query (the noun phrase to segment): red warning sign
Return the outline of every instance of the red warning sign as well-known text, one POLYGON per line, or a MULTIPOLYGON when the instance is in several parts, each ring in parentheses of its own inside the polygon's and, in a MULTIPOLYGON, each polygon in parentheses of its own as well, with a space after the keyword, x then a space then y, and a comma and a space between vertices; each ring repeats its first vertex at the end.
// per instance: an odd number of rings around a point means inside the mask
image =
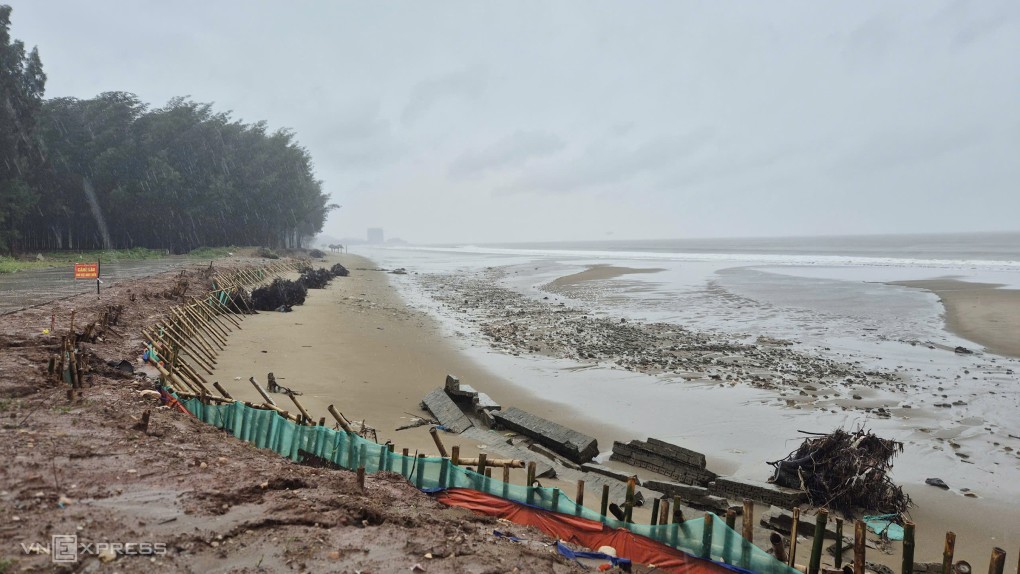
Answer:
POLYGON ((99 270, 98 263, 83 263, 74 265, 74 279, 98 279, 99 275, 99 270))

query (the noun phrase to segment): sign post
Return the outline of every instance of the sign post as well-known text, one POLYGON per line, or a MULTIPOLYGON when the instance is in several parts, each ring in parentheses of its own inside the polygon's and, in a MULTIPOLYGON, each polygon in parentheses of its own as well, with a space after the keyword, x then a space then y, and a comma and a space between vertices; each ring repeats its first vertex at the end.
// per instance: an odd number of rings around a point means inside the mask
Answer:
POLYGON ((74 264, 74 279, 96 279, 97 297, 99 297, 100 279, 100 262, 98 261, 95 263, 78 263, 74 264))

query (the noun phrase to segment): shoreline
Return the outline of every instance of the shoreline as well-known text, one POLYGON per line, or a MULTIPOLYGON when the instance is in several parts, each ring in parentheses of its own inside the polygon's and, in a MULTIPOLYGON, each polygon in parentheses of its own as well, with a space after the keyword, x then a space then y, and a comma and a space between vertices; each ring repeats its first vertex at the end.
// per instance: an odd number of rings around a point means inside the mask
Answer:
POLYGON ((924 290, 937 295, 944 309, 945 329, 953 334, 983 346, 989 352, 1007 357, 1020 358, 1020 290, 1004 289, 998 284, 968 282, 956 279, 946 278, 942 279, 899 281, 889 284, 924 290))
MULTIPOLYGON (((327 416, 325 407, 331 403, 355 422, 367 418, 367 424, 378 429, 380 443, 390 438, 399 446, 434 454, 435 448, 425 426, 397 432, 392 429, 409 422, 409 413, 425 414, 416 407, 424 394, 441 385, 447 373, 452 373, 505 406, 516 406, 598 438, 602 453, 610 451, 613 439, 648 438, 613 422, 612 406, 601 403, 614 400, 611 395, 600 395, 596 387, 566 380, 588 379, 584 367, 571 374, 562 366, 555 372, 539 360, 534 369, 509 366, 517 360, 512 349, 495 350, 487 343, 468 345, 476 337, 457 326, 449 327, 427 312, 407 306, 391 278, 367 258, 346 255, 330 257, 330 265, 338 260, 353 271, 350 277, 336 279, 328 289, 310 291, 308 302, 291 313, 264 313, 246 320, 253 327, 233 334, 226 351, 221 355, 215 377, 237 398, 261 401, 247 379, 251 375, 264 384, 267 372, 273 372, 281 384, 305 393, 300 399, 313 417, 327 416), (547 393, 552 399, 538 395, 545 389, 574 389, 547 393)), ((925 559, 939 555, 945 530, 951 528, 959 532, 958 557, 983 560, 992 542, 1014 544, 1009 527, 1014 506, 994 497, 975 500, 911 484, 910 492, 923 506, 912 510, 911 515, 918 524, 918 558, 925 559)), ((473 456, 482 451, 477 444, 460 439, 462 457, 473 456)), ((724 459, 732 453, 706 451, 711 468, 725 469, 712 460, 717 454, 724 459)), ((778 407, 761 405, 773 415, 786 417, 778 407)), ((748 458, 748 453, 738 454, 742 444, 730 444, 737 457, 748 458)), ((736 398, 742 395, 735 389, 718 392, 736 398)), ((713 390, 700 384, 693 397, 713 390)), ((651 472, 622 467, 643 477, 651 472)), ((444 437, 447 448, 457 443, 453 437, 444 437)), ((590 366, 605 369, 609 366, 600 361, 590 366)), ((597 500, 597 493, 587 492, 587 500, 597 500)), ((893 557, 875 555, 875 561, 893 557)), ((515 475, 512 482, 524 482, 515 475)))

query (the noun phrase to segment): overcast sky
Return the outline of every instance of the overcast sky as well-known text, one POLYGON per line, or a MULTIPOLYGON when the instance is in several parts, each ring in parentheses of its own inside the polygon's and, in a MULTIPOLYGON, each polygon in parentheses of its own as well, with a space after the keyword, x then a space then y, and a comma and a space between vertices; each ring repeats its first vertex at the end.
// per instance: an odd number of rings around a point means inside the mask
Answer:
POLYGON ((468 242, 827 234, 1020 230, 1020 3, 1015 0, 892 2, 719 2, 550 2, 452 2, 218 1, 0 0, 13 4, 12 35, 39 48, 48 78, 47 96, 90 97, 107 90, 130 91, 158 107, 179 94, 232 111, 236 118, 292 128, 311 153, 325 189, 341 206, 323 230, 331 235, 364 237, 367 226, 416 242, 468 242))

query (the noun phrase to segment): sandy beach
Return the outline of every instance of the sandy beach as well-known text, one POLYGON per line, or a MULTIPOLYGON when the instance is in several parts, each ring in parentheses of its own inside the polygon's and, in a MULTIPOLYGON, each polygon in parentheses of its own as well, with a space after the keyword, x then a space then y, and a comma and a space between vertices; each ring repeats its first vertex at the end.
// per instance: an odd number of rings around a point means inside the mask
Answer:
POLYGON ((1002 285, 969 282, 946 278, 940 279, 896 282, 892 284, 927 290, 937 295, 944 306, 946 328, 951 332, 981 345, 989 352, 1005 356, 1020 357, 1020 290, 1002 289, 1002 285))
MULTIPOLYGON (((306 303, 289 313, 264 312, 246 319, 243 330, 232 334, 227 349, 219 356, 214 377, 236 398, 262 403, 261 397, 247 379, 254 376, 264 387, 267 373, 272 372, 279 383, 303 394, 298 398, 314 418, 325 417, 332 424, 327 408, 331 404, 348 418, 376 429, 380 443, 391 439, 398 449, 439 456, 426 426, 398 431, 394 429, 410 423, 413 417, 429 415, 419 407, 423 395, 443 384, 448 373, 488 394, 500 404, 515 406, 596 437, 606 451, 615 439, 629 435, 626 429, 586 418, 579 413, 519 389, 496 376, 458 351, 455 341, 445 339, 438 324, 424 312, 408 307, 389 283, 389 275, 367 259, 353 255, 333 256, 352 271, 349 277, 335 279, 326 290, 310 290, 306 303)), ((474 457, 486 447, 446 435, 445 447, 460 446, 462 457, 474 457)), ((543 480, 543 484, 573 492, 573 486, 554 480, 543 480)), ((524 471, 514 471, 512 482, 525 483, 524 471)), ((288 398, 277 394, 281 407, 288 408, 288 398)), ((594 501, 600 493, 589 491, 587 498, 594 501)))
MULTIPOLYGON (((408 305, 391 284, 391 276, 367 259, 352 255, 332 256, 328 264, 340 261, 351 270, 351 276, 334 280, 327 289, 310 291, 307 302, 290 313, 262 313, 245 321, 243 330, 232 334, 226 351, 219 356, 215 378, 235 397, 261 403, 259 395, 247 381, 251 375, 264 384, 268 373, 273 371, 279 383, 304 394, 299 398, 313 417, 331 419, 325 408, 332 403, 352 421, 362 421, 377 430, 379 443, 391 439, 397 447, 434 455, 436 449, 425 426, 401 431, 394 430, 423 414, 418 405, 425 393, 441 385, 449 372, 505 405, 521 408, 598 438, 603 454, 611 449, 613 440, 639 439, 621 418, 619 426, 592 407, 602 404, 595 391, 568 399, 551 400, 497 375, 462 351, 468 337, 441 324, 428 313, 408 305)), ((934 560, 941 555, 942 538, 947 529, 958 532, 957 556, 981 564, 993 545, 1014 546, 1020 534, 1012 530, 1017 508, 1014 501, 965 498, 922 485, 908 489, 918 505, 910 514, 918 525, 917 560, 934 560)), ((656 270, 599 266, 560 282, 565 290, 594 276, 609 278, 656 270)), ((459 444, 463 456, 474 456, 486 447, 445 435, 446 447, 459 444)), ((769 341, 764 345, 784 361, 799 360, 780 343, 769 341)), ((507 338, 493 346, 507 356, 525 352, 507 338)), ((872 561, 896 565, 900 555, 873 553, 872 561)), ((498 300, 497 306, 518 303, 505 299, 505 293, 477 294, 498 300)), ((572 485, 543 480, 545 486, 558 486, 572 493, 572 485)), ((475 291, 450 291, 445 294, 454 299, 475 291)), ((628 471, 652 479, 651 473, 627 467, 628 471)), ((726 469, 708 452, 711 467, 726 469)), ((827 368, 841 374, 839 364, 827 362, 827 368)), ((589 490, 585 499, 597 500, 598 494, 589 490)), ((523 483, 523 476, 513 476, 512 482, 523 483)), ((740 452, 742 445, 733 444, 733 452, 740 452)), ((481 303, 464 301, 465 308, 481 303)), ((646 520, 643 510, 635 516, 646 520)), ((279 394, 281 406, 288 400, 279 394)))

